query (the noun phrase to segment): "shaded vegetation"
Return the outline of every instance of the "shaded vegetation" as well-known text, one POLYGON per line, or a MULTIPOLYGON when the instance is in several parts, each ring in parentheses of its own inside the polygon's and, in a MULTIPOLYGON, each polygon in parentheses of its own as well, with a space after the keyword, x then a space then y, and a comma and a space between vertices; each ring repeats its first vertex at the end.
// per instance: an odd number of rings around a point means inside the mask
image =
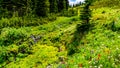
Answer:
POLYGON ((119 45, 120 39, 120 12, 119 5, 115 4, 119 4, 118 0, 85 0, 85 3, 81 3, 71 8, 68 4, 68 0, 46 0, 42 1, 38 0, 17 0, 19 1, 13 0, 8 1, 4 0, 0 0, 0 68, 119 68, 120 66, 120 43, 119 45))

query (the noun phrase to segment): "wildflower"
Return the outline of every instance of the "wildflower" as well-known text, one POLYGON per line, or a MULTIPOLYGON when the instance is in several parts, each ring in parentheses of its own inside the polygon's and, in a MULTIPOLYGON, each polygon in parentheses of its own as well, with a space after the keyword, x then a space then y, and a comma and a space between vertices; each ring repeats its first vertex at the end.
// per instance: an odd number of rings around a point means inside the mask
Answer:
POLYGON ((90 64, 91 62, 92 61, 87 62, 90 64))
POLYGON ((101 56, 99 53, 98 56, 97 60, 99 60, 101 56))
POLYGON ((99 65, 98 68, 101 68, 99 65))
POLYGON ((71 60, 72 64, 74 61, 75 60, 71 60))
POLYGON ((120 57, 120 53, 118 56, 120 57))
POLYGON ((90 68, 93 68, 91 65, 90 68))
POLYGON ((116 59, 114 60, 118 62, 120 60, 116 59))
POLYGON ((107 47, 104 51, 105 53, 110 54, 110 51, 107 47))
POLYGON ((94 50, 91 50, 91 54, 95 53, 94 52, 94 50))
POLYGON ((80 64, 79 62, 78 67, 81 67, 82 68, 83 66, 81 62, 80 64))
POLYGON ((115 64, 116 63, 112 63, 113 67, 115 64))
POLYGON ((111 58, 111 56, 108 56, 108 58, 111 58))
POLYGON ((96 64, 95 60, 93 63, 94 64, 96 64))
POLYGON ((120 36, 117 37, 120 38, 120 36))
POLYGON ((94 66, 94 68, 97 68, 97 66, 94 66))
POLYGON ((116 49, 117 50, 119 50, 118 46, 116 49))
POLYGON ((104 66, 102 65, 101 63, 99 66, 100 68, 104 66))
POLYGON ((52 68, 52 67, 49 63, 48 66, 45 68, 52 68))

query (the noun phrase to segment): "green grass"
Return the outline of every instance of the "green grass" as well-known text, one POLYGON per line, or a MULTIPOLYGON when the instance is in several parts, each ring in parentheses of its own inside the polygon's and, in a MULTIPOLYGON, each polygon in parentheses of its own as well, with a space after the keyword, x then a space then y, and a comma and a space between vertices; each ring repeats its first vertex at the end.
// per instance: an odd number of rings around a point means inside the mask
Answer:
POLYGON ((65 68, 82 68, 80 67, 87 68, 118 68, 120 67, 119 63, 120 65, 120 35, 119 31, 120 27, 120 14, 119 9, 105 8, 99 8, 95 10, 93 10, 93 14, 91 20, 91 24, 95 25, 91 28, 91 30, 79 41, 80 45, 76 47, 78 50, 76 53, 70 56, 68 55, 67 54, 69 50, 67 49, 72 45, 74 48, 74 44, 70 43, 75 40, 73 40, 75 33, 76 29, 76 25, 81 22, 80 21, 78 16, 68 17, 57 17, 57 19, 55 21, 45 24, 34 27, 35 26, 22 27, 16 28, 12 27, 8 27, 0 29, 0 67, 11 68, 37 68, 46 68, 49 64, 54 68, 60 67, 65 68), (36 37, 41 36, 41 37, 36 44, 31 37, 30 39, 31 34, 32 35, 34 35, 36 37), (63 60, 62 61, 58 58, 62 57, 63 60), (7 57, 8 57, 8 59, 4 58, 7 57), (15 57, 16 55, 16 59, 15 61, 15 57), (114 26, 113 24, 114 21, 114 26), (6 42, 7 40, 7 44, 6 42))
POLYGON ((1 40, 0 45, 1 50, 0 51, 1 63, 1 67, 8 65, 6 66, 11 67, 18 67, 22 65, 27 67, 27 62, 33 60, 34 57, 35 62, 30 62, 31 66, 29 67, 34 67, 37 63, 37 62, 39 63, 40 62, 35 60, 39 59, 36 57, 38 56, 36 52, 35 51, 37 47, 38 49, 38 50, 42 50, 40 49, 39 48, 39 47, 41 48, 42 46, 43 50, 42 49, 43 53, 41 53, 41 51, 38 51, 38 55, 39 54, 42 56, 38 58, 40 59, 44 59, 40 61, 41 65, 42 66, 44 67, 51 63, 60 61, 57 59, 61 56, 66 56, 67 54, 66 50, 65 49, 63 44, 58 41, 54 40, 57 38, 60 39, 59 35, 60 36, 63 33, 67 31, 67 30, 70 30, 70 28, 68 29, 68 27, 71 27, 76 28, 72 26, 73 25, 77 24, 76 23, 75 21, 78 21, 78 17, 58 17, 58 19, 56 21, 46 24, 35 27, 32 26, 30 27, 12 28, 14 27, 10 28, 9 26, 9 28, 5 28, 1 29, 0 40, 1 40), (37 36, 41 36, 42 38, 35 44, 32 38, 30 36, 32 35, 37 36), (53 52, 52 50, 53 49, 55 48, 56 55, 54 54, 53 54, 54 56, 51 55, 51 59, 52 60, 46 60, 49 59, 50 59, 49 54, 50 51, 53 52), (63 52, 58 53, 58 48, 56 47, 60 46, 62 48, 63 52), (47 56, 46 59, 41 58, 43 55, 47 56), (33 58, 29 58, 30 55, 33 55, 33 58), (17 58, 16 56, 16 62, 14 59, 16 54, 17 58), (24 62, 26 62, 22 64, 23 61, 21 60, 25 59, 24 62), (16 66, 19 62, 21 65, 16 66), (49 50, 47 51, 48 48, 51 48, 51 50, 49 50), (8 59, 4 58, 7 57, 8 59), (46 50, 44 49, 45 47, 46 49, 46 50), (33 48, 36 47, 35 49, 33 48), (7 40, 7 44, 6 42, 7 40), (32 46, 31 44, 32 42, 32 46), (46 55, 47 53, 48 55, 46 55), (14 53, 11 53, 12 52, 14 53), (12 54, 9 54, 10 53, 12 54), (52 59, 53 58, 53 61, 52 59), (46 64, 45 62, 46 61, 46 64))

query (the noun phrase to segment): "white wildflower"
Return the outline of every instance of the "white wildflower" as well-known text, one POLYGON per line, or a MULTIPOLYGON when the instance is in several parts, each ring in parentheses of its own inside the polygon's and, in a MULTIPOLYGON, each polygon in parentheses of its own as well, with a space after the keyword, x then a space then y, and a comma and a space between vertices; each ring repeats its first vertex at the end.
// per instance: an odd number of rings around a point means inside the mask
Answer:
POLYGON ((97 66, 93 66, 96 68, 97 68, 97 66))

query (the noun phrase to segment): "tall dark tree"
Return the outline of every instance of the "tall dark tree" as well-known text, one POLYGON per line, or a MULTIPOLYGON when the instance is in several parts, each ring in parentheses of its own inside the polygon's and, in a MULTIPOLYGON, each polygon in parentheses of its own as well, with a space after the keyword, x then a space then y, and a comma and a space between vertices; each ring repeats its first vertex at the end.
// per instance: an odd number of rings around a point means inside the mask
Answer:
POLYGON ((60 12, 66 9, 66 0, 58 0, 58 11, 60 12))
POLYGON ((85 0, 84 6, 82 11, 81 9, 80 19, 82 20, 82 23, 88 24, 90 20, 91 14, 90 6, 92 2, 92 0, 85 0))
POLYGON ((24 16, 22 15, 29 14, 27 13, 31 11, 30 8, 31 10, 31 5, 32 1, 30 0, 9 0, 11 1, 5 0, 1 0, 0 3, 1 3, 1 7, 4 9, 5 9, 11 13, 16 12, 17 11, 19 15, 20 16, 24 16))
POLYGON ((66 2, 66 9, 70 8, 69 7, 69 0, 65 0, 66 2))
POLYGON ((80 41, 84 38, 82 37, 85 37, 86 33, 88 33, 90 26, 91 26, 89 20, 90 22, 91 13, 90 8, 91 2, 92 4, 91 0, 85 0, 84 6, 82 11, 81 12, 80 18, 82 22, 82 24, 77 24, 77 28, 74 34, 73 41, 72 40, 72 45, 68 46, 69 49, 68 54, 71 55, 75 53, 76 51, 77 53, 78 48, 76 48, 80 45, 80 41))
POLYGON ((36 6, 35 11, 38 16, 43 16, 41 17, 46 16, 47 16, 49 12, 49 0, 37 0, 36 3, 37 3, 36 6))
POLYGON ((2 9, 2 0, 0 0, 0 13, 2 9))
POLYGON ((92 3, 92 0, 85 0, 85 2, 82 10, 81 11, 80 18, 82 22, 81 23, 83 24, 78 24, 77 27, 77 31, 82 33, 82 34, 87 31, 89 30, 90 24, 91 12, 90 7, 92 3))
POLYGON ((49 0, 50 4, 50 12, 52 13, 56 13, 58 10, 57 0, 49 0))
POLYGON ((76 4, 76 7, 82 5, 82 2, 80 2, 76 4))

